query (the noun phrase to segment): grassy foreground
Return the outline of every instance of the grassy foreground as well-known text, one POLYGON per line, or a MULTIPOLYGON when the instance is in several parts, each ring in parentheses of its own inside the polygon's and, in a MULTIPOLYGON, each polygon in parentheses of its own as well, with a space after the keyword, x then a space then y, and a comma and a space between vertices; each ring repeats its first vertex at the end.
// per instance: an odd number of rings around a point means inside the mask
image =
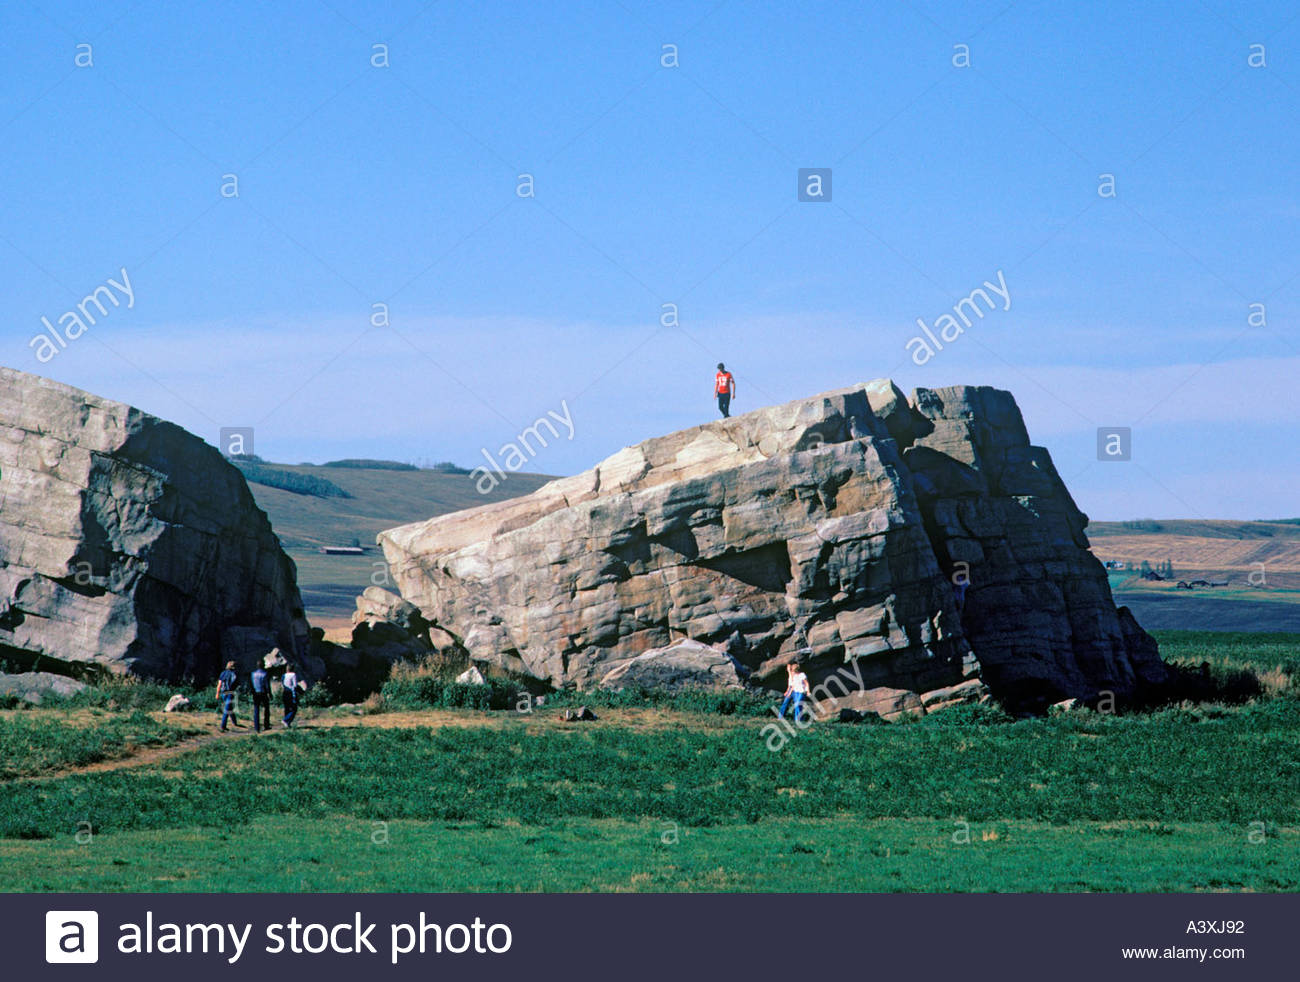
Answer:
POLYGON ((318 709, 300 731, 212 736, 209 716, 178 721, 153 714, 70 707, 0 713, 0 757, 10 777, 0 785, 0 890, 411 890, 863 890, 1300 891, 1300 722, 1296 646, 1282 636, 1215 638, 1190 635, 1162 639, 1167 658, 1268 675, 1267 696, 1240 706, 1206 705, 1119 717, 1085 712, 1014 722, 996 711, 960 707, 912 723, 871 726, 825 724, 797 734, 774 752, 766 718, 716 710, 601 705, 597 723, 563 723, 557 707, 530 713, 443 708, 360 716, 347 709, 318 709))
POLYGON ((1300 833, 1286 829, 1257 842, 1239 825, 1205 823, 1075 823, 1064 826, 1020 820, 970 824, 930 819, 765 819, 753 825, 686 827, 659 821, 566 821, 546 826, 400 821, 380 825, 341 815, 331 820, 261 818, 230 834, 201 829, 119 833, 82 845, 67 837, 51 843, 0 842, 0 888, 25 891, 416 892, 613 891, 869 892, 1026 891, 1295 891, 1300 883, 1300 833))

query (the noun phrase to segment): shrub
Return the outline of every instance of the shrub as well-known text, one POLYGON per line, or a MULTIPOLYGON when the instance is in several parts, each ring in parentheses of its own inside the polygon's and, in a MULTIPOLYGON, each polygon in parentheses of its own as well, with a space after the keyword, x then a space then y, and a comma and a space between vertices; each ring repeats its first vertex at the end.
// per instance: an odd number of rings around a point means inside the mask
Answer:
POLYGON ((920 720, 927 725, 988 726, 1004 725, 1015 722, 1015 718, 995 703, 965 704, 952 706, 927 715, 920 720))
POLYGON ((1159 703, 1171 703, 1184 701, 1241 704, 1265 695, 1264 687, 1253 670, 1220 664, 1216 665, 1207 661, 1196 667, 1177 662, 1169 662, 1174 677, 1170 686, 1160 693, 1159 703))
POLYGON ((115 711, 162 710, 173 694, 182 694, 189 698, 194 709, 207 708, 216 709, 215 694, 209 689, 197 689, 190 685, 169 686, 132 676, 110 674, 97 679, 85 689, 64 698, 46 696, 42 704, 46 707, 93 708, 115 711))
POLYGON ((484 685, 461 684, 430 674, 391 678, 383 686, 381 693, 385 707, 395 709, 453 708, 460 709, 489 710, 514 709, 517 702, 520 686, 497 679, 488 679, 484 685))
POLYGON ((326 681, 322 681, 313 685, 301 694, 299 702, 302 707, 326 707, 338 704, 341 701, 326 681))

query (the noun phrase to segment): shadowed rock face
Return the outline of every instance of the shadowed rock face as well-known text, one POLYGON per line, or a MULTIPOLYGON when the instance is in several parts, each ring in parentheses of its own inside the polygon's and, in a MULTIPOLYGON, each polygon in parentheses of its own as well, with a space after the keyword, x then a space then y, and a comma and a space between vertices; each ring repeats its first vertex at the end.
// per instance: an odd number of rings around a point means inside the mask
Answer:
POLYGON ((292 561, 283 553, 264 513, 256 506, 242 475, 214 448, 180 428, 133 409, 21 371, 0 368, 0 658, 23 665, 36 661, 70 675, 109 669, 169 680, 213 678, 225 660, 237 660, 244 669, 274 645, 292 651, 291 615, 300 602, 292 561))
POLYGON ((1085 523, 1042 448, 1032 447, 1011 394, 986 388, 918 390, 910 402, 886 379, 684 430, 625 449, 584 474, 550 483, 529 496, 386 531, 378 537, 404 598, 463 641, 472 657, 557 684, 594 685, 639 654, 686 638, 718 646, 753 671, 752 679, 779 686, 788 660, 801 659, 815 682, 842 675, 856 688, 890 687, 920 693, 955 685, 982 672, 997 696, 1024 706, 1111 689, 1121 701, 1165 679, 1154 642, 1114 606, 1102 567, 1088 552, 1085 523), (964 598, 951 582, 954 571, 970 577, 964 598))
POLYGON ((922 516, 939 564, 947 571, 969 577, 962 617, 963 631, 983 665, 984 682, 1005 702, 1040 709, 1071 696, 1087 700, 1106 690, 1125 701, 1166 683, 1169 675, 1155 644, 1124 607, 1116 610, 1103 566, 1089 551, 1086 516, 1077 508, 1045 449, 1032 446, 1012 394, 983 386, 916 390, 912 401, 931 429, 904 452, 904 462, 912 473, 922 516))

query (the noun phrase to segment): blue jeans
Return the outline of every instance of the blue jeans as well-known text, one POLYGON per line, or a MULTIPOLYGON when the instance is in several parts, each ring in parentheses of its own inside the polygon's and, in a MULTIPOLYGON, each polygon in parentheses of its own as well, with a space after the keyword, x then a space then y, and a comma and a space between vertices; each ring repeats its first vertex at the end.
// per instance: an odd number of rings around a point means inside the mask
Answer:
POLYGON ((784 719, 786 714, 787 707, 793 702, 793 717, 795 722, 799 722, 803 714, 803 705, 804 693, 800 692, 791 692, 786 694, 779 711, 779 716, 784 719))
POLYGON ((270 692, 260 692, 254 691, 252 696, 254 729, 259 732, 263 729, 271 729, 270 692))
POLYGON ((220 727, 224 731, 227 727, 227 720, 234 718, 237 724, 237 718, 235 715, 235 697, 234 693, 223 693, 221 697, 222 703, 222 707, 220 727))
POLYGON ((296 691, 291 689, 283 689, 282 697, 283 709, 284 709, 283 722, 288 725, 292 724, 296 716, 298 705, 298 699, 296 691))

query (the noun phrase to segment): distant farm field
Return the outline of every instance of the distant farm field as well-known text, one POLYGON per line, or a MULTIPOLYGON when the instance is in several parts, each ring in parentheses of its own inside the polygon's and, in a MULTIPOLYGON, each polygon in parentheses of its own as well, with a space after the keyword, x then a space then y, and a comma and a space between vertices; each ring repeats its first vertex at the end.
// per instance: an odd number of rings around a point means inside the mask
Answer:
POLYGON ((1300 889, 1300 639, 1282 635, 1209 636, 1185 632, 1162 636, 1167 658, 1269 675, 1268 697, 1241 706, 1186 706, 1121 717, 1084 712, 1016 722, 995 711, 950 710, 912 723, 883 725, 820 724, 776 742, 764 716, 719 715, 728 705, 598 707, 597 722, 565 723, 557 706, 534 711, 316 709, 295 732, 194 734, 210 715, 178 722, 153 714, 157 726, 185 728, 172 741, 145 727, 127 758, 78 769, 81 752, 65 738, 70 727, 122 726, 113 714, 89 719, 81 708, 0 712, 0 742, 8 772, 0 799, 0 890, 1295 890, 1300 889), (34 722, 54 735, 47 748, 34 722))
POLYGON ((346 629, 358 595, 371 584, 393 586, 383 578, 383 555, 374 542, 379 531, 532 492, 551 478, 534 474, 512 473, 487 495, 478 493, 473 476, 426 469, 398 470, 379 468, 275 464, 269 466, 293 475, 330 482, 348 495, 320 497, 254 483, 249 484, 258 505, 266 512, 277 535, 298 568, 298 581, 311 623, 332 630, 346 629), (355 545, 366 550, 362 555, 324 555, 321 547, 355 545))

